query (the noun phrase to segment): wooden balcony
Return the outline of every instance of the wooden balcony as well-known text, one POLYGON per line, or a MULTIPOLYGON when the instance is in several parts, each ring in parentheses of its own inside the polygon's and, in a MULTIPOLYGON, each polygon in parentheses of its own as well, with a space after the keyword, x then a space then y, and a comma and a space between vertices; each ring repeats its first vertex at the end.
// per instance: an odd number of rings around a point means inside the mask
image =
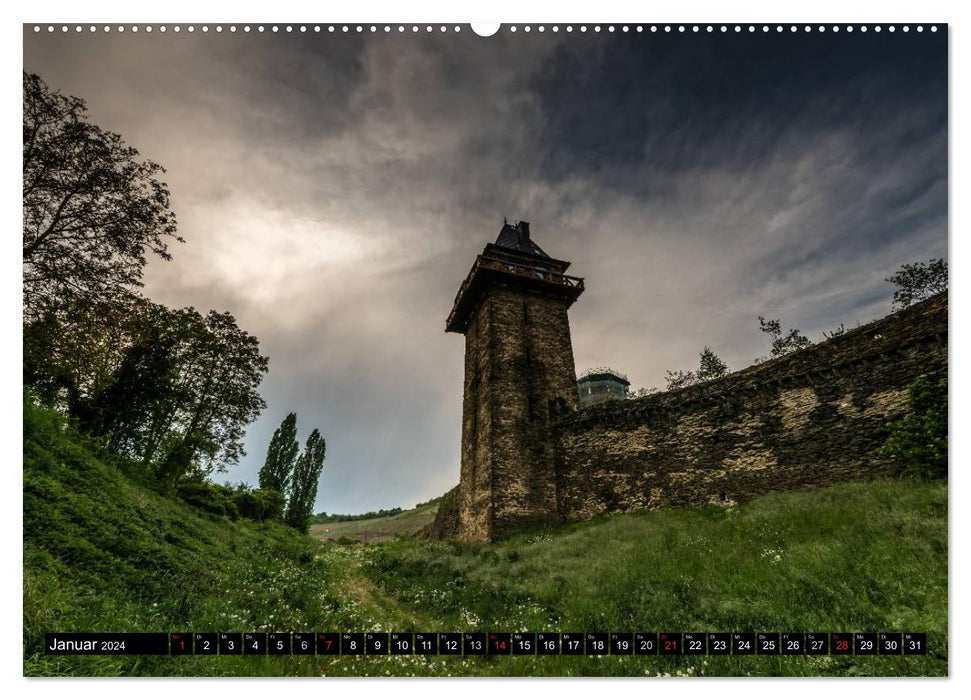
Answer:
POLYGON ((491 285, 509 286, 528 290, 532 292, 565 300, 569 304, 576 300, 584 290, 584 282, 582 278, 571 276, 545 269, 539 265, 529 265, 510 260, 506 260, 479 255, 457 293, 453 306, 446 323, 446 332, 455 332, 464 333, 478 304, 491 285))

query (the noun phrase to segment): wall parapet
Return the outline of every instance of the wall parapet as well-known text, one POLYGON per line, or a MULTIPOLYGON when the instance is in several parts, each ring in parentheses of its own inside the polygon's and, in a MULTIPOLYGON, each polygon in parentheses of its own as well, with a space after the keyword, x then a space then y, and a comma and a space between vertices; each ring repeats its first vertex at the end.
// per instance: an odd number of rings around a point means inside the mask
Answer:
POLYGON ((625 400, 609 401, 574 412, 556 422, 555 427, 560 430, 600 423, 611 423, 629 417, 638 418, 657 412, 716 403, 745 392, 751 392, 772 387, 797 388, 832 379, 853 366, 889 363, 918 346, 930 344, 946 345, 948 334, 948 293, 944 292, 907 308, 796 352, 742 369, 720 378, 678 389, 625 400))

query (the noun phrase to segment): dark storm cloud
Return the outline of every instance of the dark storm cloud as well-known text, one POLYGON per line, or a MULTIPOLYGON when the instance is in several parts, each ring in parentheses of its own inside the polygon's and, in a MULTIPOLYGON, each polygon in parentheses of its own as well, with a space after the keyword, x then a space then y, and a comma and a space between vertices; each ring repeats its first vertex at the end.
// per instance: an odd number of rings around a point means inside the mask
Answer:
POLYGON ((475 254, 498 233, 502 216, 531 220, 535 237, 550 254, 572 260, 588 289, 571 313, 577 369, 607 363, 627 371, 636 386, 662 385, 664 369, 691 368, 707 344, 738 369, 766 351, 755 320, 761 312, 812 334, 887 313, 891 291, 883 280, 901 263, 947 254, 947 42, 944 34, 820 35, 509 35, 483 39, 466 31, 459 35, 167 35, 25 36, 25 66, 61 90, 87 99, 93 119, 165 166, 185 244, 174 251, 174 261, 149 265, 146 292, 161 303, 230 309, 272 359, 262 390, 269 408, 247 433, 248 456, 227 477, 253 482, 271 433, 288 411, 297 410, 302 437, 319 425, 329 442, 317 509, 351 512, 413 503, 439 494, 458 479, 463 339, 443 333, 444 317, 475 254))
POLYGON ((531 84, 547 109, 544 137, 547 158, 540 166, 547 177, 575 175, 579 171, 616 171, 618 165, 639 171, 645 167, 669 173, 722 165, 756 167, 795 132, 803 139, 833 129, 870 130, 901 109, 924 105, 915 138, 945 127, 947 81, 945 44, 939 36, 918 36, 906 45, 891 34, 773 34, 748 38, 721 34, 688 37, 662 34, 647 41, 637 35, 579 37, 576 42, 560 43, 531 84))

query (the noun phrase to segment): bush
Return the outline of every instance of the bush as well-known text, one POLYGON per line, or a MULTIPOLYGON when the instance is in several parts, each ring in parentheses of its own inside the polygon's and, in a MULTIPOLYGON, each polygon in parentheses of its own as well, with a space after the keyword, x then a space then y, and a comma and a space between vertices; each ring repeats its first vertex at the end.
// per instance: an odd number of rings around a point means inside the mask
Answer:
POLYGON ((277 491, 269 489, 251 489, 247 486, 239 485, 233 495, 233 502, 240 516, 256 521, 282 521, 285 504, 285 496, 277 491))
POLYGON ((888 425, 889 436, 882 450, 883 454, 891 456, 899 462, 901 475, 923 481, 948 477, 948 436, 947 385, 946 380, 933 381, 926 375, 921 375, 908 388, 909 402, 913 412, 903 418, 888 425))
POLYGON ((263 521, 263 505, 262 501, 257 493, 248 489, 246 490, 237 490, 233 496, 233 502, 238 512, 240 517, 247 518, 256 521, 263 521))
POLYGON ((275 521, 282 522, 286 501, 284 494, 272 489, 261 489, 254 492, 260 495, 262 501, 263 517, 263 521, 275 521))
POLYGON ((240 516, 234 498, 234 490, 227 486, 215 484, 206 481, 181 482, 176 489, 177 494, 187 503, 202 510, 219 515, 223 515, 235 520, 240 516))

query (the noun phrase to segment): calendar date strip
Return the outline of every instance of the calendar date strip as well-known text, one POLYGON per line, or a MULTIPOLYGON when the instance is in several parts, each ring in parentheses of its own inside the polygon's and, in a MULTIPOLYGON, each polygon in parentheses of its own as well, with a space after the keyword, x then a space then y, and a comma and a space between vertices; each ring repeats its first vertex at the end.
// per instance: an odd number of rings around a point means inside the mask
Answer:
POLYGON ((208 655, 231 656, 259 655, 354 656, 424 655, 483 656, 545 656, 730 655, 734 656, 895 655, 926 655, 926 633, 904 632, 687 632, 591 633, 543 632, 539 633, 455 632, 307 632, 303 633, 261 632, 92 633, 45 633, 45 655, 208 655))

